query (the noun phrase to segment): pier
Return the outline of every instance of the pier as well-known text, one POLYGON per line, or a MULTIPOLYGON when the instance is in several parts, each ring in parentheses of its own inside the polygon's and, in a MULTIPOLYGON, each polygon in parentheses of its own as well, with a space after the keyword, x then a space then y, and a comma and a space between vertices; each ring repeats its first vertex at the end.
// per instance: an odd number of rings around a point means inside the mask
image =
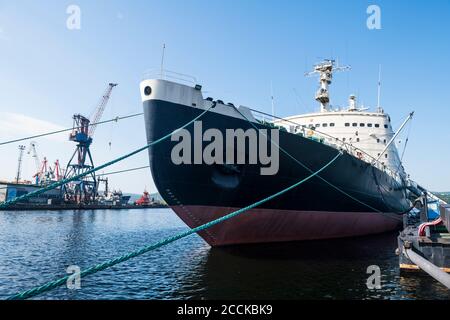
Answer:
POLYGON ((124 205, 96 204, 42 204, 38 205, 26 204, 17 204, 1 209, 4 211, 47 211, 76 210, 119 210, 142 209, 149 209, 168 208, 168 206, 163 204, 153 203, 146 205, 140 205, 128 204, 124 205))
POLYGON ((404 216, 404 228, 401 232, 398 238, 398 248, 396 252, 399 257, 399 269, 403 273, 425 272, 438 281, 450 289, 450 257, 450 205, 435 199, 433 201, 438 203, 439 216, 434 215, 431 219, 429 209, 428 196, 426 191, 418 204, 421 206, 420 212, 413 211, 404 216))

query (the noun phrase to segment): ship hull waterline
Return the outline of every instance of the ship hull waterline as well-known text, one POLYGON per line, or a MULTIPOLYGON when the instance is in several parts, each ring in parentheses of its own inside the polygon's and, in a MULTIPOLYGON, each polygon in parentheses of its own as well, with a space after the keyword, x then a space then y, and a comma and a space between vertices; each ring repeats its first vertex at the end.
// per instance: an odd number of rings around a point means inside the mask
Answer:
MULTIPOLYGON (((320 178, 314 177, 291 191, 233 218, 198 233, 209 245, 215 246, 271 242, 313 240, 360 236, 396 230, 401 226, 402 220, 400 214, 409 208, 406 191, 393 178, 367 163, 345 153, 320 174, 320 178)), ((231 171, 221 165, 191 164, 175 165, 171 158, 171 151, 178 142, 168 139, 149 148, 150 167, 155 185, 165 201, 190 228, 194 228, 254 203, 276 193, 310 175, 309 171, 281 152, 278 173, 271 176, 260 175, 260 165, 242 165, 231 171)), ((189 122, 201 113, 201 109, 159 100, 144 101, 145 124, 148 142, 152 142, 189 122)), ((325 144, 300 136, 280 131, 280 146, 312 171, 318 170, 337 155, 337 150, 325 144)), ((209 111, 201 118, 203 130, 214 128, 224 132, 229 128, 246 130, 252 127, 248 121, 209 111)), ((193 135, 193 124, 185 128, 193 135)))

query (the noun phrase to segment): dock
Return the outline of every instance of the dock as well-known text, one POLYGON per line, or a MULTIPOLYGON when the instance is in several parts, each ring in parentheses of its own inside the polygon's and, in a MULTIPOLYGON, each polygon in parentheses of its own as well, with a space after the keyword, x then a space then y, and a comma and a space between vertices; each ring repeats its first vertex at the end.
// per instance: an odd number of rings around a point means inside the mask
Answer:
POLYGON ((430 217, 429 205, 426 194, 422 199, 420 210, 414 210, 404 216, 404 228, 401 232, 398 238, 398 246, 397 253, 399 257, 399 265, 401 273, 425 272, 450 289, 450 205, 436 200, 438 211, 438 216, 430 217))
POLYGON ((95 204, 16 204, 0 210, 5 211, 49 211, 72 210, 119 210, 142 209, 149 209, 168 208, 168 206, 163 204, 134 205, 134 204, 123 205, 95 204))

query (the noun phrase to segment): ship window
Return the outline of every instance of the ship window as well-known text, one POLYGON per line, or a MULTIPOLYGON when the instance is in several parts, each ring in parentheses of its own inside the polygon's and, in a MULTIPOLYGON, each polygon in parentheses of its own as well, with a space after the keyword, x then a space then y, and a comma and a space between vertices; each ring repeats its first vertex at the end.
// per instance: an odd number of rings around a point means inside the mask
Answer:
POLYGON ((346 140, 346 138, 341 139, 345 142, 346 140))
POLYGON ((384 139, 384 144, 386 144, 386 139, 384 139))
POLYGON ((152 88, 150 86, 146 86, 144 90, 145 95, 148 96, 152 93, 152 88))
POLYGON ((368 127, 372 127, 372 123, 368 123, 367 125, 368 127))
POLYGON ((335 125, 335 123, 330 123, 330 127, 334 127, 335 125))
POLYGON ((384 128, 388 128, 388 125, 386 124, 385 123, 384 128))
POLYGON ((317 123, 316 128, 319 128, 320 126, 320 124, 318 124, 317 123))
POLYGON ((366 125, 364 123, 360 123, 360 126, 363 127, 366 125))
POLYGON ((380 143, 380 139, 378 137, 377 142, 378 143, 380 143))
POLYGON ((378 128, 379 128, 379 124, 375 124, 375 127, 378 128))
POLYGON ((387 156, 389 155, 385 154, 385 158, 389 157, 387 156))
POLYGON ((357 126, 357 123, 353 123, 352 126, 355 127, 357 126))
POLYGON ((313 128, 314 126, 315 125, 311 124, 310 123, 309 128, 313 128))
POLYGON ((357 138, 357 142, 360 142, 360 138, 357 138))
POLYGON ((327 127, 328 125, 329 124, 326 123, 322 124, 322 127, 327 127))
POLYGON ((377 156, 380 156, 380 153, 378 153, 377 156))
POLYGON ((345 126, 348 127, 350 126, 350 123, 345 123, 345 126))

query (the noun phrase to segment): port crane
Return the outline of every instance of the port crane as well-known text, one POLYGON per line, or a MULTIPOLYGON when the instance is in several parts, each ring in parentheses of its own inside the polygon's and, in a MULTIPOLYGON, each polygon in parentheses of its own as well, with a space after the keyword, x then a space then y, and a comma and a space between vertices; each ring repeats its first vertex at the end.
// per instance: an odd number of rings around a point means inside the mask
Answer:
POLYGON ((27 154, 31 155, 34 159, 36 168, 36 172, 33 176, 36 185, 42 184, 46 184, 50 182, 55 179, 58 181, 61 179, 60 172, 61 171, 58 159, 54 164, 54 168, 48 165, 48 161, 45 156, 41 162, 37 150, 37 142, 31 141, 28 149, 27 154))
POLYGON ((54 164, 54 169, 50 168, 52 176, 52 178, 56 179, 56 181, 60 181, 62 177, 62 171, 60 165, 59 160, 57 159, 54 164))
POLYGON ((34 179, 35 177, 35 182, 37 186, 42 180, 42 176, 47 170, 47 161, 45 157, 41 168, 41 162, 40 162, 36 147, 37 146, 37 142, 33 141, 31 141, 28 149, 27 154, 31 154, 34 159, 36 168, 36 172, 33 176, 34 179))
POLYGON ((26 147, 22 145, 19 145, 18 148, 19 150, 18 165, 16 176, 16 183, 18 183, 20 182, 22 166, 23 154, 26 147))
MULTIPOLYGON (((96 108, 90 118, 88 118, 80 114, 73 115, 73 129, 69 136, 69 140, 78 143, 75 150, 67 165, 64 175, 64 179, 72 178, 95 167, 90 149, 93 139, 94 132, 110 98, 113 88, 118 85, 115 83, 109 83, 96 108)), ((63 198, 66 202, 79 203, 91 203, 95 201, 97 194, 98 185, 94 171, 92 173, 66 184, 62 188, 63 198)))

